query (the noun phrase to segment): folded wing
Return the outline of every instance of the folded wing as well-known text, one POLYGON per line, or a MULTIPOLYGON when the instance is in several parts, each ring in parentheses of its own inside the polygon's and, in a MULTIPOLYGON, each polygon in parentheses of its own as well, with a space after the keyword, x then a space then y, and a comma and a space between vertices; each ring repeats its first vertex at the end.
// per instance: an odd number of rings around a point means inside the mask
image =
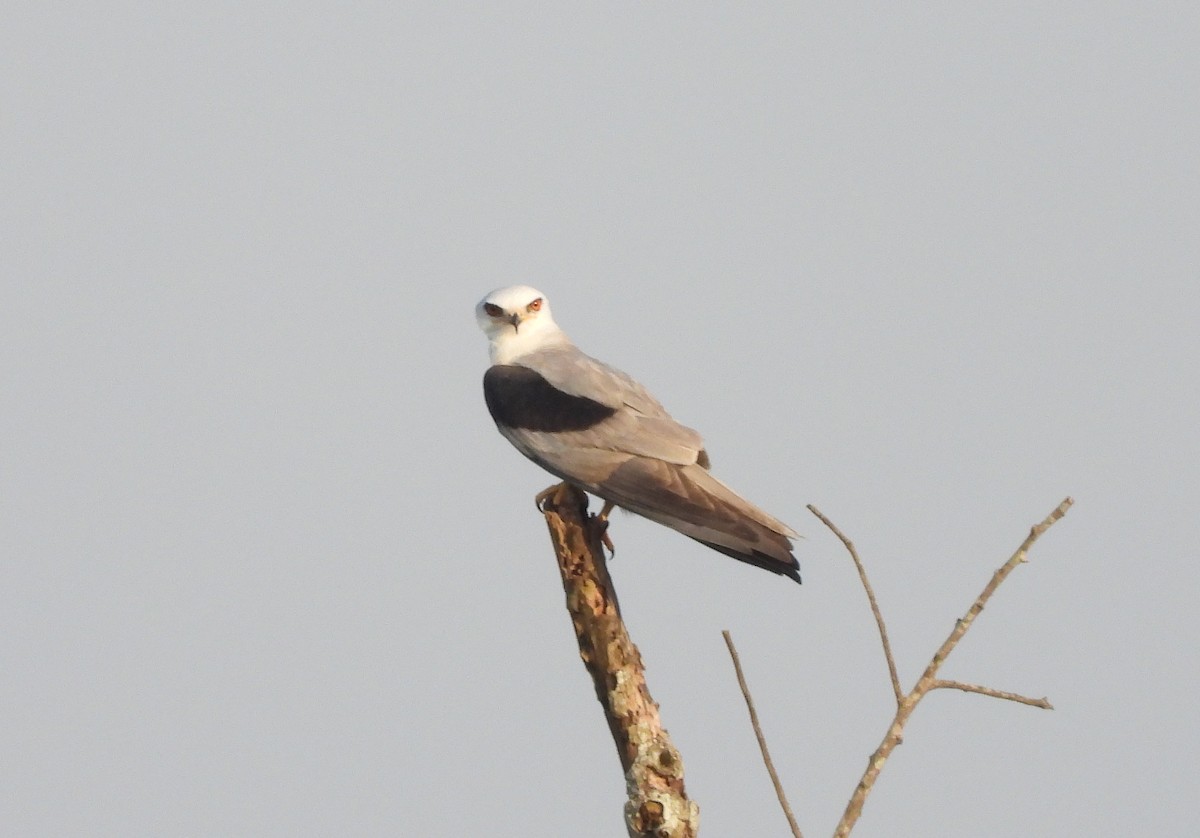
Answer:
POLYGON ((708 459, 699 433, 675 422, 646 390, 630 378, 569 346, 536 352, 521 358, 519 364, 492 366, 484 376, 485 399, 498 428, 522 453, 555 475, 621 507, 676 530, 727 555, 801 581, 789 538, 796 535, 790 528, 745 500, 707 471, 708 459))

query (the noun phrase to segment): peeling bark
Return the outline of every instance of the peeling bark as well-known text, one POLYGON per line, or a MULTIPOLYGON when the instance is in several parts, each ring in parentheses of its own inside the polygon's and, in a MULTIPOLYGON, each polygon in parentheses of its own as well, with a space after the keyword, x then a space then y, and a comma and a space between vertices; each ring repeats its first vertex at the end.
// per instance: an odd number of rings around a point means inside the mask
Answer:
POLYGON ((593 682, 611 732, 626 779, 627 795, 625 818, 630 838, 694 838, 698 831, 699 807, 687 797, 684 787, 682 759, 661 723, 658 706, 648 692, 640 653, 628 635, 604 559, 602 540, 607 523, 587 514, 587 496, 569 483, 539 496, 557 558, 566 597, 581 656, 593 682))

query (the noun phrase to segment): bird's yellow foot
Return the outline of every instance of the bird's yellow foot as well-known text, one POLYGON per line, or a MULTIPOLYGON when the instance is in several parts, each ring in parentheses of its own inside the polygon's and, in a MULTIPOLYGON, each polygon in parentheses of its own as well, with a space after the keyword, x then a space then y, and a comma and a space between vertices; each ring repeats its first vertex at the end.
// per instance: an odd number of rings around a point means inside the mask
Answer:
POLYGON ((544 505, 547 501, 553 498, 556 503, 560 501, 559 493, 565 490, 568 485, 565 481, 551 486, 538 493, 535 497, 535 505, 539 512, 545 512, 544 505))
POLYGON ((602 527, 601 536, 602 543, 609 551, 610 557, 615 556, 615 548, 611 539, 608 533, 608 518, 614 506, 612 502, 606 501, 596 519, 602 527))

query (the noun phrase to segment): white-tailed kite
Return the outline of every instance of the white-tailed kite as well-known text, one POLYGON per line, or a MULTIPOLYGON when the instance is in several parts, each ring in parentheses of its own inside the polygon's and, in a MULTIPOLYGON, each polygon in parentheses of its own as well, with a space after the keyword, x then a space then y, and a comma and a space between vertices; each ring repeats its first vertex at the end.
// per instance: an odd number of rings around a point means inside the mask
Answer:
POLYGON ((699 433, 675 422, 647 390, 627 375, 588 356, 575 347, 553 319, 546 295, 529 286, 513 286, 492 291, 476 306, 477 321, 489 339, 492 365, 483 376, 486 404, 500 432, 524 455, 556 476, 607 501, 602 517, 615 505, 672 528, 724 554, 801 582, 790 539, 798 536, 792 529, 748 502, 709 473, 709 459, 699 433))

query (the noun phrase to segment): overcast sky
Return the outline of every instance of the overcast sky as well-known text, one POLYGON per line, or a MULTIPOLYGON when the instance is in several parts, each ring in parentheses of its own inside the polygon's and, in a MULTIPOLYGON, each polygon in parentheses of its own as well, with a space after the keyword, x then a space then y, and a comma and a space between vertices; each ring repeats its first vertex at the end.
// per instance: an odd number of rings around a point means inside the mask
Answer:
POLYGON ((1024 533, 1070 493, 1078 502, 1002 589, 945 669, 946 676, 1052 699, 1053 713, 970 695, 937 693, 921 706, 870 800, 855 836, 1185 835, 1196 828, 1200 563, 1200 13, 1194 3, 814 4, 172 4, 10 4, 0 16, 0 828, 18 836, 620 835, 624 788, 612 742, 577 652, 544 525, 531 500, 551 480, 497 435, 481 399, 487 347, 472 308, 493 287, 526 282, 547 293, 559 322, 584 350, 633 374, 706 439, 716 475, 801 532, 802 587, 724 557, 649 521, 617 515, 612 575, 708 836, 786 835, 719 632, 732 630, 790 800, 808 837, 829 834, 890 718, 890 686, 867 605, 848 557, 804 506, 812 502, 856 540, 877 588, 906 686, 1024 533))

